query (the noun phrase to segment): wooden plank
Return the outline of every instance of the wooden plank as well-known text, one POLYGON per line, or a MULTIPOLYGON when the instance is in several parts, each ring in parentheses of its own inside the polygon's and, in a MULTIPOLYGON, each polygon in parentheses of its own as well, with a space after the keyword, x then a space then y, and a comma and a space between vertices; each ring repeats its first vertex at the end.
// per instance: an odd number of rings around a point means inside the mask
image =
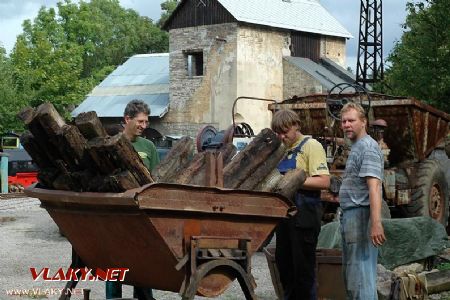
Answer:
POLYGON ((152 177, 158 182, 168 182, 168 183, 176 181, 175 177, 177 177, 181 170, 186 168, 193 156, 194 148, 194 144, 193 140, 189 137, 185 136, 180 139, 172 148, 165 157, 160 163, 152 172, 152 177))
POLYGON ((276 187, 273 191, 282 195, 289 199, 293 200, 296 193, 301 187, 306 179, 306 174, 303 169, 294 169, 296 170, 291 170, 286 173, 278 183, 276 187))
POLYGON ((252 174, 252 175, 245 179, 243 183, 237 188, 247 190, 254 190, 258 185, 262 181, 271 173, 273 169, 277 168, 278 164, 283 158, 285 154, 285 147, 282 143, 277 150, 271 154, 269 158, 261 163, 257 168, 252 174))
POLYGON ((247 178, 251 176, 258 167, 260 165, 267 160, 274 151, 278 149, 281 144, 281 141, 273 131, 269 129, 263 129, 253 140, 249 145, 237 154, 229 164, 224 167, 224 187, 235 189, 239 187, 247 178))

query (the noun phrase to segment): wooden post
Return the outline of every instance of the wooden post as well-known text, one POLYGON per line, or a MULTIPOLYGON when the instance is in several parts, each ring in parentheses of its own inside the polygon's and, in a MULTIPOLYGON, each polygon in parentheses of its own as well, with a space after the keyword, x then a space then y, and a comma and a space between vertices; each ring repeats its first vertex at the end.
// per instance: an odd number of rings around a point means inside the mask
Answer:
POLYGON ((252 176, 253 172, 264 162, 268 159, 273 152, 278 149, 281 144, 281 141, 273 131, 269 129, 263 129, 253 140, 249 145, 237 154, 229 164, 224 167, 224 187, 235 189, 239 187, 241 183, 245 181, 248 177, 252 176))
POLYGON ((306 174, 303 169, 295 169, 287 172, 283 177, 278 183, 276 188, 271 191, 281 194, 287 198, 292 200, 297 191, 300 189, 306 179, 306 174))
POLYGON ((88 142, 88 150, 98 170, 105 175, 113 173, 120 169, 129 171, 134 177, 140 185, 143 185, 154 182, 150 174, 150 173, 133 147, 130 141, 121 133, 120 133, 112 137, 100 138, 96 138, 88 142))
POLYGON ((178 176, 181 170, 187 167, 191 160, 193 155, 194 149, 194 143, 191 138, 186 136, 180 139, 167 154, 164 159, 160 163, 152 172, 152 177, 158 182, 174 182, 176 177, 178 176))
POLYGON ((79 114, 75 119, 75 124, 84 137, 88 140, 97 137, 104 137, 108 136, 105 129, 102 124, 95 111, 90 111, 88 112, 84 112, 79 114))
POLYGON ((252 190, 271 173, 271 171, 277 167, 279 163, 283 158, 285 154, 285 147, 282 143, 278 149, 269 156, 266 160, 262 162, 252 174, 252 175, 247 178, 240 184, 238 188, 246 190, 252 190))

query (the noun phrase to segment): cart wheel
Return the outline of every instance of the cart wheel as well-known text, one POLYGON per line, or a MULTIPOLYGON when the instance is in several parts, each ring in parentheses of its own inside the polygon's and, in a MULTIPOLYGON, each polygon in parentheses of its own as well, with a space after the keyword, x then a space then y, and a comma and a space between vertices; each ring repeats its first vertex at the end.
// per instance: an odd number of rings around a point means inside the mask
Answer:
POLYGON ((431 159, 427 159, 419 164, 417 171, 417 180, 415 188, 413 190, 411 203, 401 207, 406 217, 423 216, 429 216, 446 226, 448 223, 449 205, 448 200, 449 196, 449 192, 445 174, 437 160, 431 159))
POLYGON ((370 95, 365 88, 357 84, 345 83, 341 83, 332 87, 327 96, 326 101, 326 108, 328 113, 332 118, 336 120, 340 120, 340 112, 342 108, 346 103, 350 102, 354 102, 361 105, 364 109, 367 115, 370 109, 371 101, 370 95))
POLYGON ((201 128, 197 134, 196 143, 197 151, 200 152, 204 151, 203 146, 208 145, 206 144, 211 143, 211 140, 217 135, 217 131, 214 127, 210 125, 207 125, 202 128, 201 128))

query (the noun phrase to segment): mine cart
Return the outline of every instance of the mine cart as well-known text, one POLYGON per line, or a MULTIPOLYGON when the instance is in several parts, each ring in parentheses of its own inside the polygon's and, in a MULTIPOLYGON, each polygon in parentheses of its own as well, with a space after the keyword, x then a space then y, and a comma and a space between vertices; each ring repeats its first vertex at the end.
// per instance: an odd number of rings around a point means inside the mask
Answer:
MULTIPOLYGON (((295 212, 292 203, 281 195, 265 192, 256 192, 186 185, 155 183, 121 193, 78 192, 54 190, 33 187, 26 190, 27 195, 38 198, 60 229, 70 242, 84 265, 91 269, 116 267, 129 268, 124 284, 177 292, 181 293, 183 299, 193 299, 196 294, 208 297, 214 297, 223 293, 234 279, 238 279, 247 299, 256 299, 254 292, 255 283, 251 274, 251 256, 260 246, 280 220, 295 212)), ((68 287, 74 287, 75 283, 68 283, 68 287)))
POLYGON ((346 102, 353 101, 359 103, 365 108, 368 115, 371 136, 378 141, 385 158, 385 166, 383 188, 383 196, 393 215, 408 217, 425 215, 430 216, 445 225, 448 225, 449 209, 449 176, 449 165, 448 152, 450 115, 412 98, 396 97, 379 94, 369 93, 359 86, 347 84, 336 85, 328 94, 292 98, 277 104, 272 104, 268 107, 273 111, 280 109, 291 109, 297 112, 302 122, 302 133, 317 138, 323 145, 326 151, 331 173, 335 175, 332 179, 331 192, 322 192, 322 199, 329 203, 338 201, 337 196, 339 189, 340 177, 343 172, 349 149, 348 143, 343 139, 343 133, 340 127, 340 110, 346 102))

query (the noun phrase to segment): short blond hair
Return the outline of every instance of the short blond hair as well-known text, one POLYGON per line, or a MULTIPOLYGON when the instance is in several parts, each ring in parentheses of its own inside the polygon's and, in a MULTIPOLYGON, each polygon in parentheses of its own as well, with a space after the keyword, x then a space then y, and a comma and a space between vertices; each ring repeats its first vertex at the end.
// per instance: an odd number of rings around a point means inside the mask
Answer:
POLYGON ((292 110, 288 109, 284 109, 276 112, 273 116, 271 124, 271 127, 274 132, 279 133, 287 132, 291 127, 297 125, 300 129, 300 119, 297 113, 292 110))
POLYGON ((364 109, 360 104, 353 102, 347 102, 343 107, 340 112, 341 117, 342 115, 342 114, 347 112, 352 109, 356 110, 361 120, 367 120, 366 113, 364 109))

